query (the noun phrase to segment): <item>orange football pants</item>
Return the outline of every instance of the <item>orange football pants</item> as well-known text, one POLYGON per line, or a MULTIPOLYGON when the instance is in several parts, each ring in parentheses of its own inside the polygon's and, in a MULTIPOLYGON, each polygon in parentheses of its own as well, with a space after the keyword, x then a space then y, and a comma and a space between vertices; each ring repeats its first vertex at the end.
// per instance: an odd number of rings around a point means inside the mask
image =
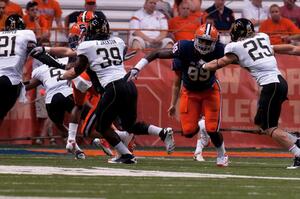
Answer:
POLYGON ((184 137, 185 136, 196 134, 198 129, 198 122, 203 115, 205 118, 205 125, 207 132, 217 132, 219 127, 220 121, 220 115, 221 101, 220 88, 218 82, 215 82, 212 88, 207 89, 203 91, 190 91, 183 87, 182 88, 180 98, 180 119, 184 137))

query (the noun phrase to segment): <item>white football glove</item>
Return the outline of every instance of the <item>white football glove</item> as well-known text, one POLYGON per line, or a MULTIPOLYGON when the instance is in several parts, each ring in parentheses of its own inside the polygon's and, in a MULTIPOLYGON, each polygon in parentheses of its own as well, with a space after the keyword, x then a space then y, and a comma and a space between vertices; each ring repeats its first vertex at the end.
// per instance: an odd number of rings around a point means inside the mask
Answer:
POLYGON ((136 68, 134 68, 130 69, 130 71, 126 74, 127 80, 128 81, 130 81, 134 79, 137 79, 138 75, 140 71, 140 70, 136 68))

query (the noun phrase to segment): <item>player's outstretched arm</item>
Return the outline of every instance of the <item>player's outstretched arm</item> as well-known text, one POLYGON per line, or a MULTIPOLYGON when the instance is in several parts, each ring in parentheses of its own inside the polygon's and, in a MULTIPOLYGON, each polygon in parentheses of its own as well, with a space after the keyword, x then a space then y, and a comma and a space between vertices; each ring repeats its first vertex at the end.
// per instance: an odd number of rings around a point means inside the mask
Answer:
POLYGON ((299 46, 295 46, 290 44, 280 44, 278 45, 273 45, 273 49, 275 53, 282 54, 296 55, 300 55, 300 48, 299 46))
POLYGON ((87 68, 88 64, 88 59, 87 57, 83 55, 79 55, 77 58, 76 63, 75 61, 74 67, 73 67, 68 70, 63 74, 58 77, 58 80, 70 80, 76 78, 78 76, 87 68))
POLYGON ((172 94, 170 106, 168 109, 168 116, 170 117, 174 117, 176 114, 176 105, 178 101, 180 92, 181 84, 181 72, 176 72, 176 75, 173 81, 172 90, 172 94))
POLYGON ((138 75, 140 71, 141 70, 149 63, 158 58, 163 59, 170 59, 174 57, 174 53, 173 53, 172 49, 161 49, 153 51, 152 52, 143 58, 126 74, 125 78, 129 81, 133 79, 137 79, 138 75))
POLYGON ((203 69, 211 71, 215 71, 228 65, 234 63, 236 63, 238 60, 237 56, 233 54, 227 54, 221 58, 213 60, 209 62, 204 64, 202 67, 203 69))

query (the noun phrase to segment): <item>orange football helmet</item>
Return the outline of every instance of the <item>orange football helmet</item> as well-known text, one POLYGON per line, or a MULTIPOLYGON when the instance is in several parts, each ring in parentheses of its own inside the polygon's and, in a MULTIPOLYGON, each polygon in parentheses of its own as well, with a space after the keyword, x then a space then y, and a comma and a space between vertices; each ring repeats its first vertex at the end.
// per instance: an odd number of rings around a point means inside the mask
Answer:
POLYGON ((77 23, 73 24, 69 31, 69 35, 68 37, 69 43, 69 47, 73 49, 76 49, 78 45, 84 38, 86 34, 87 28, 87 23, 77 23))
POLYGON ((207 23, 202 25, 195 31, 194 44, 195 49, 196 49, 202 54, 206 54, 211 52, 214 51, 216 43, 217 42, 219 38, 219 34, 216 28, 211 24, 207 23))
POLYGON ((77 18, 77 22, 86 23, 87 23, 92 19, 96 17, 96 16, 93 11, 85 11, 81 13, 77 18))

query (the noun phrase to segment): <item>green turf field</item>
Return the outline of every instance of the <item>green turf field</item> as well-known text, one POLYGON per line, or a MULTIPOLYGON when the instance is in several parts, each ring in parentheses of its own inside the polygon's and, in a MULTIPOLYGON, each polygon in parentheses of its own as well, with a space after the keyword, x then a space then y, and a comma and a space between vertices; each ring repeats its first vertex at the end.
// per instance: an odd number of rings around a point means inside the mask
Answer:
POLYGON ((5 173, 0 175, 0 196, 4 198, 8 196, 49 197, 88 198, 128 198, 132 199, 139 198, 144 199, 157 198, 194 198, 216 198, 220 199, 227 198, 253 198, 272 199, 276 198, 295 199, 300 197, 300 169, 292 170, 285 169, 285 167, 291 163, 291 159, 283 158, 230 158, 230 167, 226 168, 219 168, 215 166, 215 159, 207 158, 206 162, 196 162, 189 158, 138 158, 138 164, 133 165, 107 164, 107 157, 90 157, 85 160, 74 160, 72 156, 64 155, 14 155, 0 154, 0 172, 13 166, 18 166, 18 174, 14 173, 9 174, 5 173), (53 174, 36 175, 47 171, 54 168, 60 170, 55 170, 53 174), (102 176, 103 168, 107 176, 102 176), (28 174, 28 169, 35 174, 28 174), (216 175, 203 175, 205 174, 218 174, 216 175), (123 176, 129 174, 134 176, 123 176), (116 170, 121 167, 123 170, 116 170))

